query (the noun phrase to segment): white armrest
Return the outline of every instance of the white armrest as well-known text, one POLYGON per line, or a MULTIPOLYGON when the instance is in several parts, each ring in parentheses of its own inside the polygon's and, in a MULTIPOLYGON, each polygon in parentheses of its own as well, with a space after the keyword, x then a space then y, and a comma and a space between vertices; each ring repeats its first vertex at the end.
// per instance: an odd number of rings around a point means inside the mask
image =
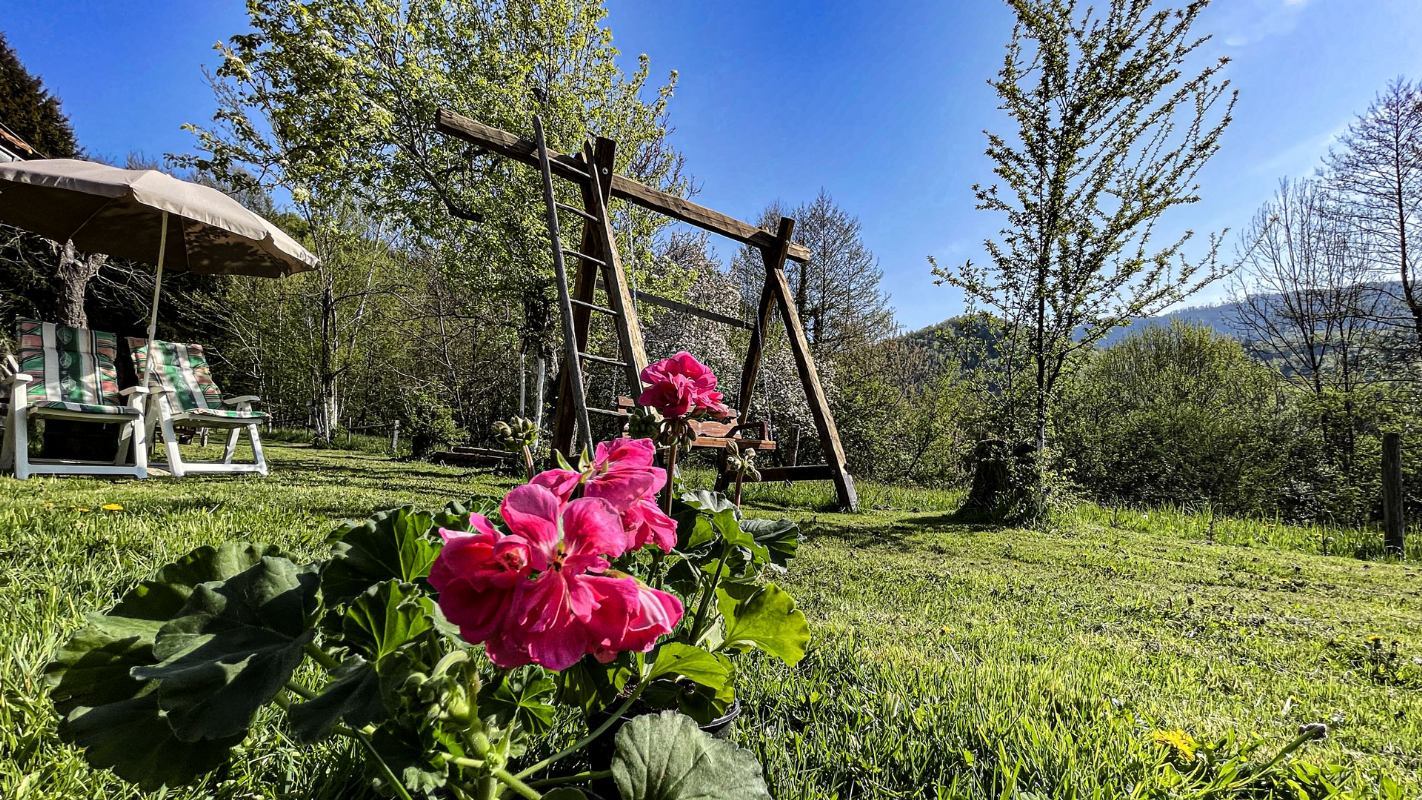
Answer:
POLYGON ((128 396, 136 394, 150 394, 150 388, 142 386, 132 386, 120 390, 119 393, 122 396, 128 396))
POLYGON ((28 383, 34 380, 33 376, 25 373, 15 373, 9 376, 9 380, 13 383, 18 384, 28 383))
POLYGON ((227 398, 222 401, 225 405, 237 405, 243 403, 260 402, 260 397, 253 395, 244 395, 235 397, 227 398))

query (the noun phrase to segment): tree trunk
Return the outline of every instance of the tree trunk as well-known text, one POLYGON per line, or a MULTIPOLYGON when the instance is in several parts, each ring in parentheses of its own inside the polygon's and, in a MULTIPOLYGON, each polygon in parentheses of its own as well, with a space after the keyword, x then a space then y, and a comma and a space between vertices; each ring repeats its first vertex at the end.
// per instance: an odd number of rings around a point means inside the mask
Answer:
MULTIPOLYGON (((81 254, 70 240, 61 244, 54 242, 49 243, 56 257, 56 275, 58 282, 56 297, 56 322, 69 327, 87 328, 88 324, 85 302, 88 283, 96 276, 108 257, 101 254, 81 254)), ((118 425, 103 425, 56 419, 45 422, 42 455, 47 458, 60 459, 93 459, 109 453, 117 446, 118 425)))
POLYGON ((83 328, 88 326, 85 304, 87 285, 97 274, 106 261, 107 256, 99 254, 85 255, 79 253, 71 240, 62 244, 50 243, 57 257, 56 274, 59 280, 56 308, 57 322, 70 327, 83 328))

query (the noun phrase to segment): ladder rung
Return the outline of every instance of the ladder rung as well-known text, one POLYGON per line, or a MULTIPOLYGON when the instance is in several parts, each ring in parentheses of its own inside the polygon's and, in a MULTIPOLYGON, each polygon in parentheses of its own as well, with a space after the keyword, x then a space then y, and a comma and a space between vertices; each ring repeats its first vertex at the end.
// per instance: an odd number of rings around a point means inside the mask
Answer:
POLYGON ((579 358, 606 364, 624 367, 628 365, 624 362, 609 358, 592 354, 579 352, 579 358))
POLYGON ((612 410, 595 407, 588 407, 587 412, 608 416, 623 418, 630 416, 627 412, 618 410, 612 410))
POLYGON ((564 254, 577 257, 601 266, 606 266, 605 262, 590 255, 568 248, 561 248, 564 254))
POLYGON ((620 316, 620 313, 611 308, 573 298, 569 300, 573 305, 582 307, 612 316, 620 316))
POLYGON ((559 202, 555 202, 555 207, 559 209, 571 212, 578 216, 590 221, 597 222, 598 218, 594 215, 582 209, 566 204, 559 202))

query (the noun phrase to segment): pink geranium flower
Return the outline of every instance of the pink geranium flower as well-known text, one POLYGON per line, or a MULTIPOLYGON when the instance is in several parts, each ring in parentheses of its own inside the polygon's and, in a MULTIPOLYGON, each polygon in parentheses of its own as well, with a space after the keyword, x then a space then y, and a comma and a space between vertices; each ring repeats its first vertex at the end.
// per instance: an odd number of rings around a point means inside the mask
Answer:
POLYGON ((665 418, 684 419, 702 414, 714 417, 725 417, 730 413, 723 401, 723 395, 717 388, 717 378, 711 370, 688 353, 684 351, 649 365, 641 372, 640 378, 647 385, 638 400, 639 404, 656 408, 665 418))
POLYGON ((588 497, 566 502, 543 485, 532 484, 513 489, 501 503, 500 513, 511 534, 502 537, 482 516, 470 517, 477 534, 446 535, 446 545, 431 571, 431 583, 440 592, 439 603, 447 618, 459 625, 466 639, 485 642, 488 655, 497 666, 508 668, 533 663, 555 670, 566 669, 588 653, 603 658, 626 649, 647 649, 681 619, 680 602, 665 593, 643 588, 631 577, 607 574, 609 561, 629 549, 630 540, 618 511, 604 498, 588 497))
POLYGON ((670 553, 676 545, 677 537, 677 527, 675 521, 664 513, 654 501, 642 498, 631 506, 622 515, 622 520, 626 531, 631 540, 633 549, 652 544, 670 553))
POLYGON ((440 529, 445 544, 430 571, 429 582, 440 594, 440 604, 449 620, 459 626, 464 637, 473 642, 485 641, 496 634, 513 603, 514 597, 530 570, 532 551, 528 543, 519 537, 505 536, 496 531, 485 517, 475 514, 470 521, 476 532, 469 533, 440 529))
POLYGON ((547 470, 534 477, 532 483, 548 489, 564 501, 571 498, 578 485, 585 482, 585 496, 606 499, 621 512, 638 500, 655 496, 666 483, 666 471, 654 465, 656 449, 651 439, 618 439, 596 445, 592 463, 581 473, 568 470, 547 470))
POLYGON ((655 446, 650 439, 620 439, 597 444, 592 464, 582 473, 566 470, 548 470, 536 476, 531 483, 548 489, 565 502, 573 495, 579 485, 585 481, 585 496, 608 500, 619 513, 630 544, 628 549, 636 549, 651 543, 669 552, 676 543, 676 524, 653 501, 666 482, 666 470, 654 465, 655 446))

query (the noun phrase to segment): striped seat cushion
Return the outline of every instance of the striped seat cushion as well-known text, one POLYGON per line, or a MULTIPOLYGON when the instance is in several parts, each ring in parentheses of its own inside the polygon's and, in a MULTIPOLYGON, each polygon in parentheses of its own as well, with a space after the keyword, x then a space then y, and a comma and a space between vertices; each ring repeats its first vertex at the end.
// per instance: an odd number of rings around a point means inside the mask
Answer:
POLYGON ((115 363, 117 352, 117 338, 114 334, 21 318, 17 323, 19 342, 18 360, 21 372, 33 376, 27 387, 29 406, 36 408, 55 408, 72 405, 68 410, 83 412, 124 414, 125 405, 119 393, 115 363))
MULTIPOLYGON (((154 340, 151 352, 155 358, 153 376, 163 389, 170 392, 170 397, 175 398, 177 407, 173 409, 175 417, 203 417, 213 419, 239 419, 264 420, 267 414, 257 411, 240 412, 223 407, 221 392, 212 378, 210 369, 201 345, 178 343, 154 340)), ((131 337, 126 340, 132 355, 136 372, 140 377, 145 374, 150 350, 147 339, 131 337)))
POLYGON ((191 409, 174 415, 179 418, 190 419, 210 419, 244 421, 258 422, 266 419, 268 415, 264 412, 254 410, 242 411, 231 409, 221 409, 204 408, 200 409, 191 409))
POLYGON ((118 417, 136 417, 140 415, 139 410, 125 406, 104 405, 58 401, 41 401, 30 405, 31 413, 35 416, 46 416, 45 411, 62 411, 99 415, 108 415, 118 417))

